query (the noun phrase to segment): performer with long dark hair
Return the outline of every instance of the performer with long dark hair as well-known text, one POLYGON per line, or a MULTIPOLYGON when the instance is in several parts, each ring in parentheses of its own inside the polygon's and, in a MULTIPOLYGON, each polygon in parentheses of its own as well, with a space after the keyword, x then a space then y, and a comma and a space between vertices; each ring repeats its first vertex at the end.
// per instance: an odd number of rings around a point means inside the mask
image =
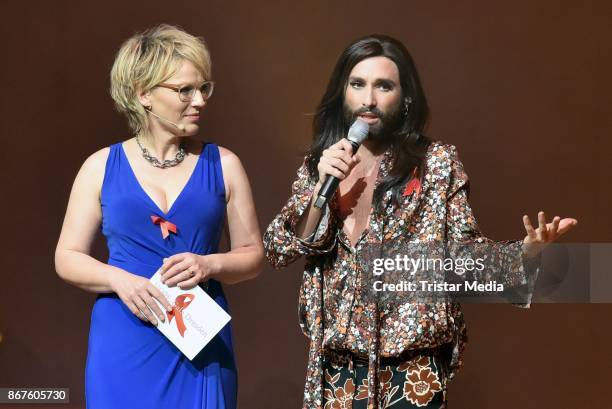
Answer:
MULTIPOLYGON (((459 304, 452 302, 421 303, 407 302, 382 309, 368 298, 367 278, 357 257, 367 249, 390 240, 411 243, 443 242, 490 243, 479 231, 468 201, 468 178, 453 146, 430 140, 423 132, 428 118, 428 106, 412 59, 402 43, 388 36, 374 35, 359 40, 348 46, 339 58, 314 119, 314 140, 294 183, 290 199, 267 229, 264 240, 268 261, 278 269, 305 255, 306 263, 300 295, 301 328, 310 341, 309 358, 303 408, 443 408, 446 404, 446 385, 461 365, 466 336, 465 325, 459 304), (368 123, 370 133, 355 155, 351 144, 346 138, 349 127, 356 119, 368 123), (319 208, 314 201, 329 175, 340 179, 339 190, 330 203, 319 208)), ((523 216, 526 238, 499 247, 507 269, 504 273, 509 282, 524 280, 529 262, 543 247, 576 224, 576 219, 555 217, 547 224, 544 212, 539 212, 537 229, 523 216)))
POLYGON ((134 137, 96 152, 85 161, 74 182, 56 254, 56 271, 62 279, 85 290, 100 293, 93 307, 86 370, 86 401, 89 409, 153 408, 232 409, 236 407, 237 376, 233 353, 231 328, 228 324, 191 362, 155 327, 166 314, 156 301, 170 312, 173 308, 149 279, 160 267, 164 284, 187 289, 199 285, 225 310, 228 306, 220 283, 234 283, 255 277, 262 267, 263 250, 249 182, 238 157, 227 149, 199 141, 200 118, 213 92, 210 55, 203 41, 176 27, 163 25, 134 36, 124 43, 118 53, 111 74, 111 94, 119 111, 126 115, 134 137), (90 256, 92 242, 100 225, 110 252, 107 264, 90 256), (219 240, 226 218, 232 250, 218 254, 219 240))

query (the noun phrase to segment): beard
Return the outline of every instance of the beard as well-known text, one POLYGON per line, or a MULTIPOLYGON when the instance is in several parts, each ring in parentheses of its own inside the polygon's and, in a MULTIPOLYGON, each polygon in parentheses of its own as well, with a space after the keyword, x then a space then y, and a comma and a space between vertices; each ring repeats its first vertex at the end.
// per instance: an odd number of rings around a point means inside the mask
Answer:
POLYGON ((369 127, 368 139, 375 141, 382 141, 388 139, 393 132, 398 129, 402 118, 401 105, 392 110, 385 112, 375 107, 363 107, 354 111, 344 102, 343 113, 345 124, 347 130, 358 118, 359 115, 365 113, 371 113, 376 114, 379 120, 378 123, 369 127))

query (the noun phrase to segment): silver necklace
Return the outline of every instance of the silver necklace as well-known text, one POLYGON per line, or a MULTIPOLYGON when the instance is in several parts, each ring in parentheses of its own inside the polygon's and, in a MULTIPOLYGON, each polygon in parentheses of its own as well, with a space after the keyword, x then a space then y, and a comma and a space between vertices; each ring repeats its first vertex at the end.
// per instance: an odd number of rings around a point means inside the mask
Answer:
POLYGON ((162 169, 175 166, 181 163, 184 159, 186 155, 186 145, 184 141, 180 144, 178 152, 176 154, 174 159, 170 160, 166 159, 160 162, 156 157, 152 156, 148 150, 144 147, 142 145, 137 135, 136 137, 136 141, 138 145, 142 152, 142 156, 149 162, 154 166, 162 169))

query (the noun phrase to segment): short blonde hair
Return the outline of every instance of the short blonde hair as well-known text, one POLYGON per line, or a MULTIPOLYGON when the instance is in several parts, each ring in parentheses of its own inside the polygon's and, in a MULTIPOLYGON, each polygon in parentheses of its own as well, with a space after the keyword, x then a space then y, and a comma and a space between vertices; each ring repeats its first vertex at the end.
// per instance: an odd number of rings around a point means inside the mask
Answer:
POLYGON ((147 127, 148 117, 144 108, 138 99, 137 92, 142 91, 147 92, 160 83, 166 80, 178 71, 183 61, 187 60, 194 64, 205 80, 211 80, 211 64, 210 55, 203 39, 194 36, 175 26, 163 24, 134 35, 123 44, 118 52, 111 71, 111 82, 110 93, 118 111, 126 115, 131 130, 136 134, 147 127))

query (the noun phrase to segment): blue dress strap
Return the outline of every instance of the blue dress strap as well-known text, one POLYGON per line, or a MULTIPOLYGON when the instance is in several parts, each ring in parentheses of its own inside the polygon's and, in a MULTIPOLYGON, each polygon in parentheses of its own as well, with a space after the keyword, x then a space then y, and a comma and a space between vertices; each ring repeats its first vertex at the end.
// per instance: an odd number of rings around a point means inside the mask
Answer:
POLYGON ((202 165, 200 174, 202 186, 205 190, 215 193, 217 195, 225 195, 225 188, 223 174, 219 149, 217 145, 212 143, 206 143, 202 151, 202 165))
POLYGON ((119 169, 120 161, 120 153, 121 143, 117 143, 110 146, 110 151, 106 162, 103 182, 103 186, 113 182, 112 181, 119 169))

